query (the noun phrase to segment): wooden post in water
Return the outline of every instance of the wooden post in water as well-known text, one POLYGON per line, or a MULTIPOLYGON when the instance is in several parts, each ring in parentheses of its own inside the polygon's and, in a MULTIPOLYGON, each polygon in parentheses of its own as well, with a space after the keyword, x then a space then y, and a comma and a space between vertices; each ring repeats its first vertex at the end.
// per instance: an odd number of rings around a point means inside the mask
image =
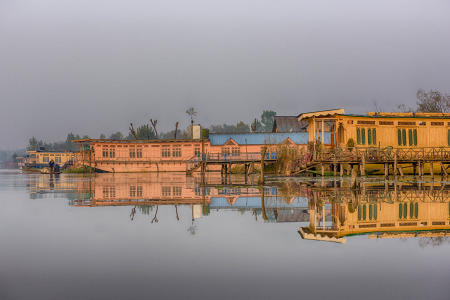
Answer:
POLYGON ((355 168, 352 168, 351 171, 351 188, 356 188, 357 186, 357 172, 355 168))
POLYGON ((340 163, 339 167, 340 177, 342 180, 344 172, 344 167, 343 163, 340 163))
POLYGON ((397 152, 395 152, 394 157, 394 164, 393 169, 394 177, 396 180, 397 176, 397 167, 398 169, 397 160, 397 152))
POLYGON ((361 159, 361 161, 360 168, 361 176, 365 176, 365 169, 366 165, 365 160, 365 156, 363 152, 361 159))
POLYGON ((323 163, 319 166, 321 166, 321 176, 324 177, 325 168, 323 163))
POLYGON ((400 164, 398 167, 399 172, 401 177, 403 178, 404 175, 402 166, 400 164))
POLYGON ((264 164, 266 151, 266 147, 263 147, 262 151, 261 152, 261 162, 260 173, 260 177, 258 181, 259 186, 260 185, 264 184, 265 180, 264 179, 264 164))
POLYGON ((443 179, 448 177, 448 175, 445 167, 443 163, 442 162, 440 163, 441 167, 441 171, 442 177, 443 179))
POLYGON ((430 166, 430 174, 433 179, 434 177, 434 165, 432 161, 431 160, 429 164, 430 166))
POLYGON ((386 163, 384 165, 384 176, 386 180, 389 176, 389 165, 390 164, 386 163))

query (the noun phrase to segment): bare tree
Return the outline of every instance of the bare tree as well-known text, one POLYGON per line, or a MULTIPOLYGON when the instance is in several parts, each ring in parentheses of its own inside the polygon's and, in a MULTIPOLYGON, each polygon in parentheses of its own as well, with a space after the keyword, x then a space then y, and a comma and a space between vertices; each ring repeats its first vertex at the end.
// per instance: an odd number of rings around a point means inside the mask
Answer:
POLYGON ((397 110, 400 112, 405 113, 410 113, 414 111, 412 108, 408 107, 404 104, 401 104, 397 106, 397 110))
POLYGON ((178 120, 175 125, 174 139, 178 138, 177 137, 177 133, 179 124, 178 120))
POLYGON ((151 223, 158 223, 159 221, 157 217, 158 210, 158 206, 157 204, 155 214, 152 220, 151 219, 151 223))
POLYGON ((450 95, 446 94, 445 95, 436 90, 431 90, 427 92, 422 89, 419 89, 416 94, 418 100, 417 103, 417 112, 436 112, 445 113, 450 112, 450 95))
POLYGON ((133 123, 130 123, 130 127, 129 128, 130 132, 136 140, 137 139, 138 139, 134 128, 133 123))
POLYGON ((156 138, 158 138, 158 134, 156 126, 157 126, 157 120, 150 119, 150 123, 152 124, 153 130, 154 128, 156 138))

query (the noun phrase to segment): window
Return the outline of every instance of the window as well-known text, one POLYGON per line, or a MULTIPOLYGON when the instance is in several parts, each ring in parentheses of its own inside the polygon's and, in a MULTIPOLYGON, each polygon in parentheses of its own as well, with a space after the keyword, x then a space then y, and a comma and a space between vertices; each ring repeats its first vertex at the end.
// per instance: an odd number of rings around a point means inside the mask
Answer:
POLYGON ((134 147, 130 147, 129 150, 129 157, 131 158, 135 158, 136 156, 136 151, 134 147))
POLYGON ((229 155, 230 153, 230 148, 228 147, 223 147, 221 150, 222 154, 225 155, 229 155))
POLYGON ((105 159, 106 158, 110 155, 107 154, 109 154, 108 149, 107 147, 103 147, 102 151, 102 155, 105 159))
POLYGON ((163 186, 162 189, 162 196, 170 196, 171 194, 171 187, 169 186, 163 186))
POLYGON ((166 157, 170 157, 170 150, 169 146, 163 146, 161 149, 161 155, 163 158, 166 157))
POLYGON ((172 156, 175 157, 181 157, 181 146, 173 146, 172 151, 172 156))
POLYGON ((399 219, 406 219, 407 217, 407 203, 399 203, 399 219))
POLYGON ((444 126, 444 122, 430 122, 431 124, 431 126, 444 126))
POLYGON ((142 158, 142 148, 138 147, 137 149, 136 147, 136 158, 142 158))
POLYGON ((200 147, 196 146, 194 149, 194 155, 196 156, 200 156, 200 147))
POLYGON ((109 152, 110 156, 110 158, 115 158, 115 148, 113 147, 111 147, 109 152))
POLYGON ((55 159, 56 164, 57 163, 61 163, 61 156, 56 156, 55 159))
POLYGON ((365 128, 362 128, 361 131, 361 144, 363 144, 364 146, 365 142, 365 128))
POLYGON ((450 146, 450 129, 448 129, 448 146, 450 146))
POLYGON ((410 205, 410 219, 417 219, 418 217, 418 204, 416 201, 415 203, 411 202, 410 205))
POLYGON ((361 137, 360 128, 355 129, 357 130, 357 144, 361 144, 361 137))
POLYGON ((137 186, 136 192, 136 196, 141 197, 143 196, 143 187, 141 186, 137 186))
POLYGON ((130 186, 130 194, 129 192, 130 197, 135 197, 136 195, 136 186, 130 186))
POLYGON ((116 192, 115 187, 103 187, 103 197, 106 198, 115 198, 116 192))
POLYGON ((49 156, 43 156, 43 162, 49 162, 49 156))
POLYGON ((377 144, 376 135, 376 130, 374 127, 372 130, 372 145, 376 145, 377 144))
POLYGON ((358 122, 357 120, 357 124, 362 124, 371 125, 375 125, 375 121, 363 121, 359 120, 358 122))
POLYGON ((417 129, 413 129, 413 142, 414 146, 417 146, 417 129))
POLYGON ((175 186, 172 188, 173 196, 181 196, 182 192, 182 188, 180 187, 175 187, 175 186))
POLYGON ((398 125, 402 125, 406 126, 405 125, 407 126, 416 125, 416 122, 404 122, 400 121, 399 120, 398 125))
POLYGON ((413 136, 412 129, 408 129, 409 145, 410 146, 414 145, 413 144, 413 136))
POLYGON ((413 128, 414 129, 398 129, 398 145, 401 146, 408 146, 406 145, 413 146, 417 146, 417 129, 413 128))
POLYGON ((232 156, 239 156, 240 154, 240 147, 233 147, 232 150, 232 156))
POLYGON ((379 125, 394 125, 394 122, 392 121, 381 121, 380 120, 379 125))

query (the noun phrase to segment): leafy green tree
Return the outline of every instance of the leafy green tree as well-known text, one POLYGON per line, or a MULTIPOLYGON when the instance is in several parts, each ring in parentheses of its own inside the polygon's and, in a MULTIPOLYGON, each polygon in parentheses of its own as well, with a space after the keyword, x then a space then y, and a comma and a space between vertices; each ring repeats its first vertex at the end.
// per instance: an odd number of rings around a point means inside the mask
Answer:
POLYGON ((264 131, 272 131, 274 119, 274 117, 276 114, 276 112, 271 110, 264 110, 261 116, 261 123, 264 131))
POLYGON ((142 125, 136 129, 136 135, 138 139, 155 139, 156 137, 156 135, 153 129, 147 125, 142 125))
POLYGON ((101 139, 105 139, 106 138, 105 134, 102 133, 102 135, 101 133, 99 138, 101 139))
POLYGON ((112 139, 116 140, 120 140, 124 138, 123 134, 119 131, 116 132, 111 134, 109 138, 112 139))
POLYGON ((33 150, 37 148, 39 144, 39 142, 33 135, 33 137, 29 139, 27 148, 30 150, 33 150))
POLYGON ((251 125, 251 131, 254 132, 259 132, 263 131, 263 127, 260 121, 256 117, 251 125))
POLYGON ((241 121, 237 123, 235 128, 235 132, 240 133, 246 133, 250 132, 250 128, 248 124, 247 124, 242 121, 241 121))

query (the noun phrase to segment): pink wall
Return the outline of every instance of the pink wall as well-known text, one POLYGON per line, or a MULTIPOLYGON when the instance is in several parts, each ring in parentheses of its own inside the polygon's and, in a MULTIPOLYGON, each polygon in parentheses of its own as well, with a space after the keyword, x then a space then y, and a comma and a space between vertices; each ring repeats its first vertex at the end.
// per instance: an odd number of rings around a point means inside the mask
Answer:
MULTIPOLYGON (((127 141, 104 141, 100 142, 94 140, 89 142, 94 151, 90 158, 87 152, 78 154, 78 164, 90 165, 98 169, 111 172, 185 172, 188 166, 187 162, 202 153, 202 142, 198 140, 175 140, 139 142, 127 141)), ((260 153, 263 146, 269 147, 269 152, 273 152, 277 150, 277 145, 270 146, 266 145, 238 145, 231 142, 226 145, 216 145, 212 146, 208 140, 203 142, 204 153, 223 153, 223 151, 230 153, 238 151, 242 154, 247 153, 260 153)), ((220 170, 220 165, 215 166, 210 165, 207 170, 220 170)), ((297 145, 293 144, 292 146, 306 149, 306 145, 297 145)))

